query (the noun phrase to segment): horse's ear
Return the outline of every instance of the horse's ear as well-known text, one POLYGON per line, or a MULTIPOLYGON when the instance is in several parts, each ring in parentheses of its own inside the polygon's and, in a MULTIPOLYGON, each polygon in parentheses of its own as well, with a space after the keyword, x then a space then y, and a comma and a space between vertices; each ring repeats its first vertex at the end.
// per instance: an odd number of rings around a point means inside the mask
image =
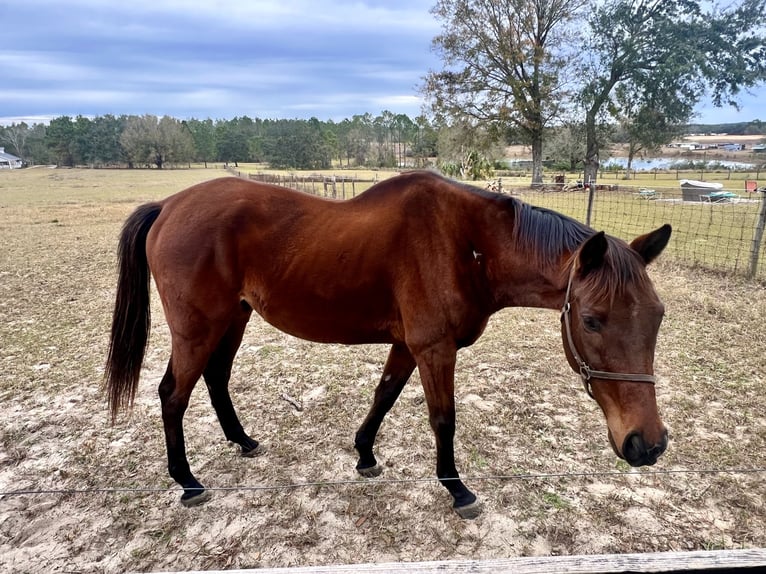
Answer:
POLYGON ((579 271, 581 276, 585 276, 592 271, 599 268, 603 265, 604 259, 608 246, 605 234, 602 230, 589 238, 581 247, 578 255, 579 261, 579 271))
POLYGON ((668 243, 671 235, 672 229, 671 225, 667 224, 647 234, 638 237, 632 241, 630 245, 632 249, 639 253, 647 265, 653 261, 664 249, 668 243))

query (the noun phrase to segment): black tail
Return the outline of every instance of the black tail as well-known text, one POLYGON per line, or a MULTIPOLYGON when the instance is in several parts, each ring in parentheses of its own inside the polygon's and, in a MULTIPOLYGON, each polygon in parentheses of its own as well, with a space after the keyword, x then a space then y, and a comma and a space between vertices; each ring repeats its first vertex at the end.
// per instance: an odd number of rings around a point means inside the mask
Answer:
POLYGON ((119 240, 118 255, 119 275, 105 375, 105 388, 113 421, 120 409, 132 407, 150 330, 150 302, 149 298, 150 276, 146 254, 146 238, 151 227, 159 215, 162 207, 159 203, 148 203, 137 208, 124 224, 119 240))

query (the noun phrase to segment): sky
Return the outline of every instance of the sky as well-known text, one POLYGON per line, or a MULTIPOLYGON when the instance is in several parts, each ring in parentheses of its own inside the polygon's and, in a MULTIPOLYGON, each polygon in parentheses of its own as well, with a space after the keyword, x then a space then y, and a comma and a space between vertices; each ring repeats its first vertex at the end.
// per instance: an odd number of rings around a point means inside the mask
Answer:
MULTIPOLYGON (((0 0, 0 125, 23 121, 34 123, 61 116, 136 115, 167 115, 180 119, 228 119, 244 115, 266 119, 316 118, 337 121, 368 112, 375 116, 384 110, 416 117, 423 111, 419 89, 428 71, 441 69, 441 62, 431 45, 441 26, 429 11, 436 0, 72 0, 0 0)), ((700 108, 699 122, 718 123, 766 119, 766 85, 753 94, 743 94, 740 112, 732 108, 700 108)))

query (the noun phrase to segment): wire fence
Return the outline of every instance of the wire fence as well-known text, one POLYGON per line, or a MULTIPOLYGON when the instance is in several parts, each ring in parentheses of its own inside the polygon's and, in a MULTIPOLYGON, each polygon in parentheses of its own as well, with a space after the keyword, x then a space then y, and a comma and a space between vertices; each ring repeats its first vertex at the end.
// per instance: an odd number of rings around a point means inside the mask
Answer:
POLYGON ((628 241, 665 223, 673 225, 673 237, 663 256, 693 266, 742 275, 762 281, 766 280, 766 247, 763 242, 764 228, 766 224, 766 189, 747 191, 726 189, 714 190, 701 188, 624 186, 615 184, 584 188, 548 187, 538 190, 527 188, 509 188, 504 190, 529 203, 553 209, 585 222, 595 228, 628 241))
MULTIPOLYGON (((743 475, 766 474, 766 468, 750 468, 659 469, 652 470, 628 471, 613 470, 607 471, 576 471, 537 473, 517 473, 505 475, 475 476, 464 476, 457 478, 418 477, 397 479, 385 478, 360 478, 342 480, 314 481, 267 485, 205 486, 205 490, 224 492, 250 492, 292 490, 307 488, 327 488, 334 489, 351 486, 362 487, 425 483, 437 483, 461 480, 467 482, 506 482, 516 480, 548 480, 582 478, 623 477, 635 477, 732 474, 743 475)), ((143 494, 174 492, 183 492, 183 487, 135 486, 104 486, 81 488, 35 488, 0 491, 0 498, 8 496, 118 494, 132 493, 143 494)))
POLYGON ((245 173, 229 169, 230 173, 256 181, 288 187, 324 197, 344 200, 354 197, 379 181, 378 177, 366 178, 361 178, 355 175, 289 174, 245 173))

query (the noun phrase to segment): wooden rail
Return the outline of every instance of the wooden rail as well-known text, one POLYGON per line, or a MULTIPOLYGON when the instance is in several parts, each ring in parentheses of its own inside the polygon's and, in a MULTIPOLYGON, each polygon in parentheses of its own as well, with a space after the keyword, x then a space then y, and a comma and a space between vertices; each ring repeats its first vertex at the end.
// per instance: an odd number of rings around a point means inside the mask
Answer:
MULTIPOLYGON (((374 574, 467 574, 530 574, 557 573, 598 574, 630 572, 643 573, 683 573, 716 574, 726 572, 766 572, 766 549, 743 549, 735 550, 678 552, 540 557, 528 557, 488 560, 464 560, 404 563, 392 563, 257 569, 257 570, 204 571, 204 574, 349 574, 353 573, 374 574)), ((192 572, 177 572, 173 574, 203 574, 203 570, 192 572)))

